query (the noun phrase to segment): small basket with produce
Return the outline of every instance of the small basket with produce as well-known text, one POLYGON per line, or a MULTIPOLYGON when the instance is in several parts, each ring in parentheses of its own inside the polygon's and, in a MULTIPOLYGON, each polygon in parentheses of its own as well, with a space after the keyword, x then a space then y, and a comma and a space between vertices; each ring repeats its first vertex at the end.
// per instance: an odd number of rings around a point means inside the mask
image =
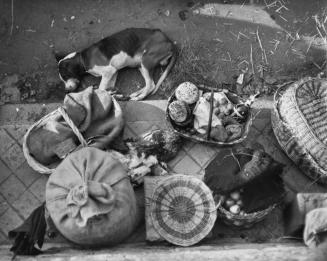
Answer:
POLYGON ((240 143, 245 140, 252 124, 252 115, 251 106, 256 95, 251 97, 247 100, 243 99, 236 94, 226 89, 218 90, 214 90, 211 88, 199 88, 192 83, 188 82, 184 82, 179 85, 173 94, 168 100, 168 104, 166 112, 166 118, 173 130, 183 137, 199 142, 217 145, 232 145, 240 143))
POLYGON ((242 148, 233 149, 225 149, 221 150, 205 169, 204 181, 213 192, 216 200, 219 204, 217 216, 226 224, 238 227, 247 228, 262 220, 276 208, 283 200, 285 192, 283 182, 281 176, 283 169, 283 164, 276 161, 262 149, 242 148))

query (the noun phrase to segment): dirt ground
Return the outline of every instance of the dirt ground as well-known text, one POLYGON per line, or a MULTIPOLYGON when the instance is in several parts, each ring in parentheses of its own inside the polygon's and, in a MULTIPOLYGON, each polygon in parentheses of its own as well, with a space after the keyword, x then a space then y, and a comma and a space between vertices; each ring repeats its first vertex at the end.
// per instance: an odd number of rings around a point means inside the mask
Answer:
MULTIPOLYGON (((192 80, 198 83, 217 84, 221 83, 232 84, 246 64, 251 70, 252 64, 255 74, 260 76, 260 68, 265 67, 265 76, 269 76, 266 82, 273 83, 280 79, 297 78, 306 75, 315 75, 324 69, 325 52, 304 37, 319 37, 314 15, 324 24, 323 18, 326 14, 327 4, 325 0, 308 1, 304 0, 262 1, 238 1, 146 0, 73 0, 40 0, 20 1, 0 0, 0 89, 2 102, 20 102, 57 101, 63 98, 64 90, 58 76, 56 62, 53 55, 53 51, 70 52, 80 50, 108 35, 128 27, 136 27, 159 28, 177 43, 182 53, 172 73, 159 92, 152 99, 167 97, 181 80, 192 80), (208 11, 208 3, 218 4, 215 9, 209 8, 210 14, 204 15, 200 9, 208 11), (8 75, 14 77, 8 79, 8 75), (253 50, 251 56, 251 45, 253 50)), ((142 87, 143 83, 138 71, 130 69, 122 71, 119 75, 117 85, 120 91, 127 94, 142 87)), ((266 93, 272 93, 267 86, 261 85, 262 91, 266 93)), ((95 83, 99 81, 92 78, 86 84, 95 83)))

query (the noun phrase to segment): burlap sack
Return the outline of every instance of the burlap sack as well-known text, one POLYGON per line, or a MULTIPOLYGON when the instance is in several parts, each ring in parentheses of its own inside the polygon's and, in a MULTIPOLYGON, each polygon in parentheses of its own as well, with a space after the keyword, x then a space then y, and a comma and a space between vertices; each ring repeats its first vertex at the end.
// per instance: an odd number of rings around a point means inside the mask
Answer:
POLYGON ((72 242, 85 246, 105 246, 117 244, 128 237, 137 225, 139 220, 138 211, 134 192, 123 166, 116 160, 110 157, 109 153, 93 148, 84 148, 71 154, 61 163, 50 177, 46 186, 46 206, 55 225, 62 235, 72 242))

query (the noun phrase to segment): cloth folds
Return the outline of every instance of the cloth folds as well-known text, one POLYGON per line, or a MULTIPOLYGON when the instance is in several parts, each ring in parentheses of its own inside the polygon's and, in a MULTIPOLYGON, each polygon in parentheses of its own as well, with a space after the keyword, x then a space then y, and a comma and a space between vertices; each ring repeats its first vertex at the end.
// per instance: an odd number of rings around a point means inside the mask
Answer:
POLYGON ((9 231, 8 236, 10 239, 14 239, 14 243, 10 250, 14 253, 14 257, 17 255, 37 255, 43 252, 35 247, 36 243, 39 248, 42 248, 46 231, 47 226, 45 216, 45 204, 42 205, 35 209, 31 214, 24 222, 24 223, 15 229, 11 231, 9 231))
MULTIPOLYGON (((63 107, 70 118, 86 140, 90 143, 90 146, 96 147, 102 149, 106 149, 111 142, 121 133, 124 123, 122 112, 120 107, 116 100, 106 91, 97 89, 95 90, 91 87, 77 93, 70 93, 65 96, 63 107)), ((33 130, 28 138, 27 143, 30 153, 39 162, 45 165, 49 165, 59 160, 64 153, 57 153, 63 149, 57 147, 71 144, 69 148, 65 148, 68 153, 78 147, 79 142, 75 134, 65 121, 61 115, 58 115, 43 123, 42 127, 33 130)))

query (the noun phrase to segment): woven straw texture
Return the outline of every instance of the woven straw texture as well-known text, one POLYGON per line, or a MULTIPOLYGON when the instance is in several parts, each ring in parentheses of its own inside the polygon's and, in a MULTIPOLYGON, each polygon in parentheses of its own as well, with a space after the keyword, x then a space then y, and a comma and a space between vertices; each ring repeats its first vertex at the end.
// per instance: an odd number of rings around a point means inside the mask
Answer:
POLYGON ((255 223, 259 222, 265 218, 276 206, 277 205, 273 205, 261 211, 246 214, 242 215, 238 214, 234 214, 228 211, 224 208, 221 206, 218 207, 218 215, 220 219, 222 219, 225 224, 233 226, 245 228, 249 228, 255 224, 255 223))
POLYGON ((327 80, 323 79, 306 78, 286 86, 282 87, 275 92, 274 103, 274 108, 271 119, 274 132, 279 143, 286 153, 305 174, 316 181, 323 184, 327 184, 327 92, 327 80))
POLYGON ((210 189, 200 180, 196 178, 178 174, 170 177, 160 182, 154 191, 153 195, 151 198, 150 209, 152 221, 155 229, 165 240, 176 245, 185 246, 193 245, 197 243, 209 234, 214 225, 217 215, 215 203, 210 189))
POLYGON ((74 133, 78 138, 81 143, 82 147, 86 147, 87 143, 78 129, 70 118, 67 113, 63 107, 59 107, 59 108, 41 118, 40 120, 35 123, 29 128, 24 137, 23 144, 23 150, 24 156, 28 164, 36 171, 42 174, 51 174, 55 169, 45 166, 38 162, 30 153, 29 149, 27 145, 27 141, 31 132, 36 129, 41 127, 48 121, 58 118, 58 115, 61 115, 67 123, 70 126, 74 133))
MULTIPOLYGON (((197 142, 214 145, 223 146, 227 146, 241 143, 242 142, 247 138, 249 132, 252 125, 253 117, 252 110, 250 110, 250 114, 247 119, 247 120, 243 125, 242 135, 240 138, 230 141, 223 142, 221 141, 208 140, 199 136, 196 134, 192 134, 176 125, 171 119, 169 115, 168 108, 169 104, 177 99, 174 93, 173 95, 169 97, 166 112, 166 122, 167 120, 169 126, 178 134, 183 137, 191 140, 197 142)), ((193 118, 189 120, 193 120, 193 118)))

